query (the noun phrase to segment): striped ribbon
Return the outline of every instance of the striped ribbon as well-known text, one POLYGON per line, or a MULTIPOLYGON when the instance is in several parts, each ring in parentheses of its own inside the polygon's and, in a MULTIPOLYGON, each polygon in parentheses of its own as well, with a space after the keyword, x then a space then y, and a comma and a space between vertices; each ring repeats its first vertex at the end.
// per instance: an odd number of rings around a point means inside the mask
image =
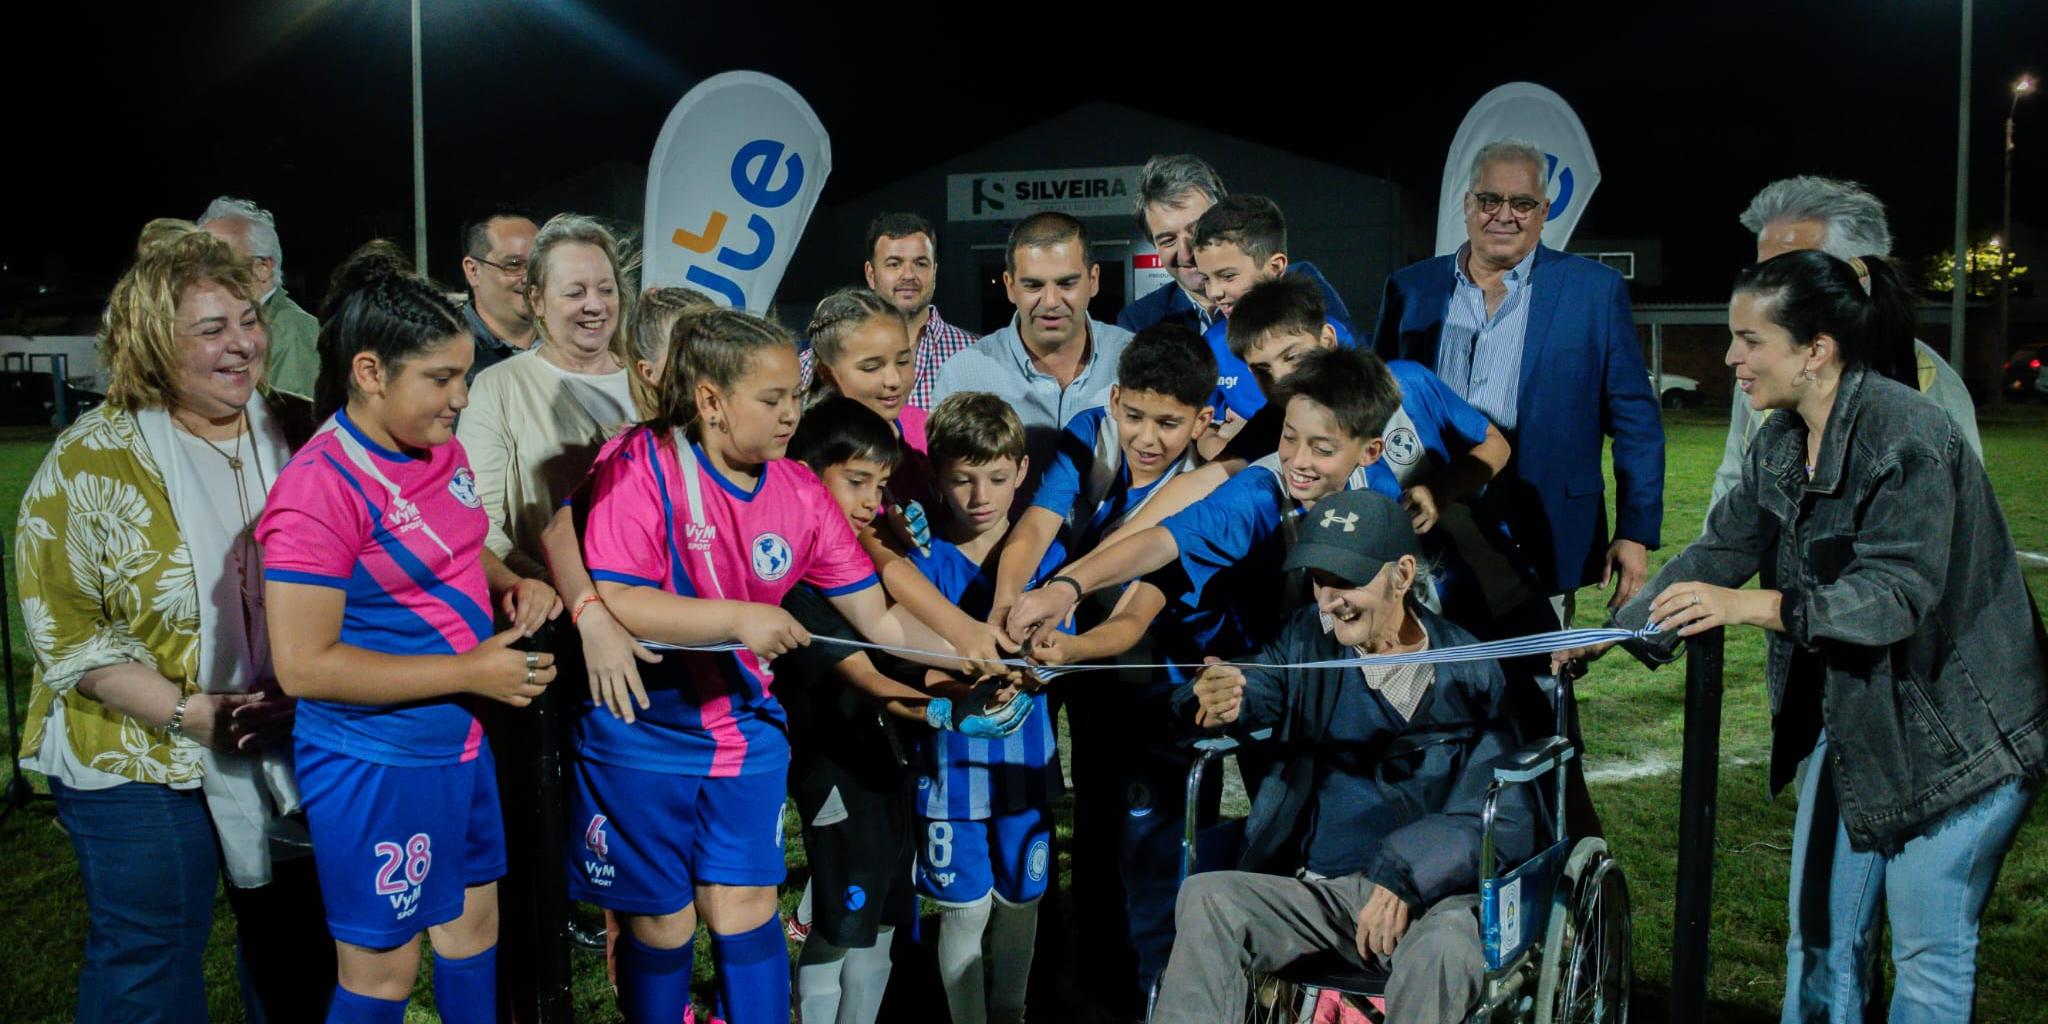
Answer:
MULTIPOLYGON (((1649 637, 1657 632, 1654 626, 1638 630, 1594 628, 1555 631, 1515 638, 1435 648, 1396 654, 1370 655, 1297 663, 1231 662, 1240 666, 1282 670, 1315 669, 1465 662, 1520 657, 1649 637)), ((1202 666, 1186 666, 1170 663, 1127 664, 1119 663, 1090 663, 1051 667, 1019 658, 998 659, 997 664, 1034 672, 1039 678, 1049 680, 1081 671, 1185 668, 1197 670, 1202 666)), ((818 635, 813 641, 916 658, 966 662, 972 660, 957 654, 818 635)), ((744 645, 734 642, 697 645, 676 645, 642 639, 641 644, 652 650, 718 653, 744 650, 744 645)))

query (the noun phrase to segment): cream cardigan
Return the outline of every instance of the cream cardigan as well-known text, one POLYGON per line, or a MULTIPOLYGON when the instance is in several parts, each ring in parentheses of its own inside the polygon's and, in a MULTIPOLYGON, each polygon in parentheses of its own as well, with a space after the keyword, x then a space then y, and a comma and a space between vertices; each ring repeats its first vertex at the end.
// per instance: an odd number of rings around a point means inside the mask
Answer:
POLYGON ((492 366, 479 374, 470 390, 470 403, 461 415, 457 430, 476 477, 478 492, 490 520, 486 546, 520 576, 550 579, 541 548, 541 534, 554 512, 584 478, 604 441, 635 419, 626 370, 600 375, 573 374, 545 361, 537 347, 492 366))

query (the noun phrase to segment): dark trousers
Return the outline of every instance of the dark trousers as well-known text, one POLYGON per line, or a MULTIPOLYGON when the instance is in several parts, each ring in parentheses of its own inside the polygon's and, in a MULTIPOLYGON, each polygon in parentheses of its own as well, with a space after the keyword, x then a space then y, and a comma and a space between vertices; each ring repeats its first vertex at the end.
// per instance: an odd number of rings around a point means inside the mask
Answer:
POLYGON ((325 1019, 336 980, 336 948, 327 930, 314 860, 311 856, 274 862, 271 884, 245 889, 228 884, 225 891, 236 918, 241 981, 249 1024, 284 1024, 325 1019))
MULTIPOLYGON (((1194 759, 1190 749, 1176 742, 1166 707, 1165 691, 1149 691, 1103 674, 1073 685, 1068 701, 1075 795, 1073 882, 1075 906, 1085 917, 1079 930, 1082 986, 1112 1011, 1141 1015, 1151 984, 1164 969, 1172 947, 1187 775, 1194 759)), ((1207 815, 1213 817, 1222 778, 1219 772, 1208 780, 1203 797, 1207 815)))
POLYGON ((519 644, 519 649, 551 650, 556 654, 557 681, 525 709, 491 702, 476 706, 496 760, 506 844, 507 872, 499 882, 500 936, 498 958, 499 999, 513 1021, 523 1023, 569 1021, 569 902, 564 862, 566 790, 564 763, 572 717, 589 690, 578 634, 559 623, 545 627, 533 640, 519 644))

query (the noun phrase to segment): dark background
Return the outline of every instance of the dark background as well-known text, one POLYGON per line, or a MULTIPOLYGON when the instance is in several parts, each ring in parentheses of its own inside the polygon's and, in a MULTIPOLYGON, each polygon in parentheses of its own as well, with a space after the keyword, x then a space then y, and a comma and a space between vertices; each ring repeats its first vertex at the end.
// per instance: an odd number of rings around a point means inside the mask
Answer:
MULTIPOLYGON (((1648 299, 1718 301, 1752 247, 1733 219, 1761 183, 1801 171, 1860 179, 1890 204, 1899 257, 1910 262, 1950 246, 1960 6, 1934 0, 1696 4, 1685 9, 1439 6, 1441 12, 1402 22, 1374 4, 1319 18, 1305 5, 1257 5, 1216 12, 1165 4, 1108 16, 1081 4, 968 4, 941 11, 556 0, 427 0, 423 23, 431 273, 458 282, 456 230, 479 201, 526 196, 608 159, 644 161, 667 110, 695 82, 718 71, 749 67, 785 78, 811 101, 832 136, 835 168, 822 203, 838 202, 1092 98, 1111 100, 1399 181, 1433 204, 1449 137, 1472 101, 1496 84, 1526 78, 1558 90, 1583 117, 1604 174, 1578 235, 1662 239, 1665 283, 1648 299)), ((13 298, 39 286, 95 304, 122 268, 138 226, 152 215, 196 216, 216 193, 253 197, 279 215, 289 284, 311 308, 332 266, 360 241, 381 234, 412 245, 408 6, 400 0, 265 3, 33 4, 10 9, 4 75, 8 159, 18 184, 0 250, 13 298)), ((1976 5, 1970 223, 1974 240, 1998 230, 2001 132, 2014 77, 2048 72, 2048 3, 1982 0, 1976 5)), ((2048 204, 2048 100, 2021 105, 2013 208, 2022 259, 2048 204)), ((1046 138, 1045 166, 1061 166, 1057 138, 1046 138)))

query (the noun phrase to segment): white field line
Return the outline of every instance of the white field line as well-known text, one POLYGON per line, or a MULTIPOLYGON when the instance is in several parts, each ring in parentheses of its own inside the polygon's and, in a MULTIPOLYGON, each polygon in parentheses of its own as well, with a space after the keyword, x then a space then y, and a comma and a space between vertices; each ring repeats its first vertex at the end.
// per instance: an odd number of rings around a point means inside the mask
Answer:
MULTIPOLYGON (((1663 776, 1675 773, 1681 768, 1681 761, 1665 754, 1650 754, 1641 757, 1619 762, 1598 765, 1587 770, 1586 779, 1589 784, 1600 784, 1663 776)), ((1759 757, 1744 755, 1724 755, 1719 763, 1725 768, 1741 767, 1761 761, 1759 757)))
POLYGON ((2037 568, 2048 568, 2048 554, 2024 551, 2017 551, 2018 559, 2023 566, 2037 568))

